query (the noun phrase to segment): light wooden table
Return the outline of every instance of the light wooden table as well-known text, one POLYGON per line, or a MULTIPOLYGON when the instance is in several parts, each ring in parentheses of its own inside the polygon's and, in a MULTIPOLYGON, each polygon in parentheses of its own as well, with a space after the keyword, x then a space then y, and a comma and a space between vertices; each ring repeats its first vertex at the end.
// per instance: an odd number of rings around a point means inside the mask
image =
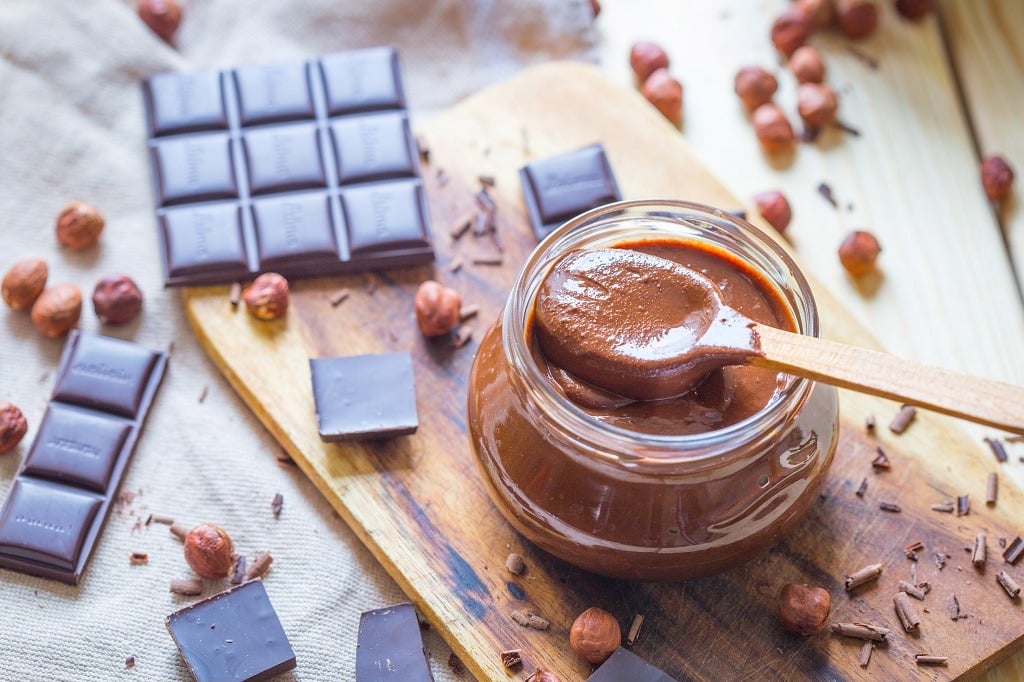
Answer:
MULTIPOLYGON (((602 67, 622 83, 634 81, 627 59, 631 43, 644 38, 661 44, 671 56, 671 72, 685 85, 683 134, 704 160, 740 197, 768 189, 782 189, 795 209, 787 234, 806 269, 843 301, 892 353, 947 367, 1024 385, 1024 305, 1020 294, 1024 278, 1024 178, 1019 178, 1014 197, 997 213, 984 196, 978 174, 979 155, 1000 151, 1024 175, 1024 40, 1014 28, 1024 27, 1024 3, 1019 0, 941 0, 940 15, 915 24, 900 19, 888 0, 877 0, 883 11, 878 33, 855 46, 878 60, 874 70, 848 50, 849 42, 836 33, 817 34, 811 41, 824 53, 828 82, 841 94, 840 118, 860 131, 862 136, 828 135, 818 144, 802 144, 788 166, 763 156, 749 122, 732 89, 733 76, 742 65, 759 64, 776 72, 781 86, 776 99, 795 119, 795 81, 779 60, 768 38, 772 19, 790 4, 784 0, 604 0, 597 27, 602 67), (842 269, 835 252, 843 236, 855 228, 875 232, 883 246, 880 277, 853 282, 842 269), (816 190, 821 181, 831 185, 841 206, 835 210, 816 190)), ((992 682, 1024 679, 1023 652, 987 675, 992 682)), ((1012 445, 1004 477, 1024 486, 1024 445, 1012 445)), ((600 103, 575 102, 581 113, 600 103)), ((968 427, 979 439, 993 431, 968 427)))

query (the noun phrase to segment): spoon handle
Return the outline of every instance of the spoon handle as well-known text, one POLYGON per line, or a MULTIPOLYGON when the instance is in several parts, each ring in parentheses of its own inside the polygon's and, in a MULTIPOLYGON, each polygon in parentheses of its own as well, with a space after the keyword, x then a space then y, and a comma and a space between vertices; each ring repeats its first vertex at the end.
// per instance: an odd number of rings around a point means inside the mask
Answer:
POLYGON ((1024 434, 1024 388, 1005 383, 926 365, 884 353, 784 331, 755 323, 754 328, 760 337, 762 356, 752 358, 750 364, 788 373, 828 384, 903 402, 1019 434, 1024 434))

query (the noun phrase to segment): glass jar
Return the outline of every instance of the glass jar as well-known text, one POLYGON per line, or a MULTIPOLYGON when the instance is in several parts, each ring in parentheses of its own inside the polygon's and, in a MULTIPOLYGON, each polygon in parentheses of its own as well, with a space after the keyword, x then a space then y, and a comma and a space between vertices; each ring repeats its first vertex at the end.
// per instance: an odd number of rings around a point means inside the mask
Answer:
POLYGON ((722 210, 685 202, 650 200, 611 204, 583 214, 555 230, 534 250, 517 278, 501 316, 483 338, 471 371, 468 398, 468 427, 471 444, 485 486, 500 512, 522 535, 546 551, 585 570, 614 577, 644 580, 675 580, 712 574, 751 559, 794 529, 816 499, 837 443, 838 400, 834 387, 789 377, 766 405, 752 416, 720 429, 693 435, 651 435, 613 426, 592 417, 555 390, 532 355, 529 322, 536 292, 553 262, 571 249, 611 247, 650 240, 706 243, 735 255, 763 277, 792 315, 797 332, 819 336, 817 312, 808 284, 791 259, 772 239, 748 223, 722 210))

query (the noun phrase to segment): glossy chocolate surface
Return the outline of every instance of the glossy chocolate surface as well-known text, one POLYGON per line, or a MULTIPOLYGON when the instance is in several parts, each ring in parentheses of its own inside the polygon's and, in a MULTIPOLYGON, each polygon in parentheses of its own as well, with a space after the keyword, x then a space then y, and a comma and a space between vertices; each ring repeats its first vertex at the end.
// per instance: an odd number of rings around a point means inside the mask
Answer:
POLYGON ((433 259, 426 205, 415 144, 408 119, 396 52, 390 48, 373 48, 330 55, 306 62, 246 66, 231 70, 153 76, 144 85, 159 234, 167 285, 230 283, 272 270, 291 278, 321 276, 359 270, 420 264, 433 259))
POLYGON ((403 603, 363 613, 360 618, 356 657, 356 682, 434 682, 423 646, 419 623, 412 603, 403 603))
POLYGON ((675 678, 670 676, 625 648, 619 647, 612 654, 592 675, 587 678, 587 682, 677 682, 675 678))

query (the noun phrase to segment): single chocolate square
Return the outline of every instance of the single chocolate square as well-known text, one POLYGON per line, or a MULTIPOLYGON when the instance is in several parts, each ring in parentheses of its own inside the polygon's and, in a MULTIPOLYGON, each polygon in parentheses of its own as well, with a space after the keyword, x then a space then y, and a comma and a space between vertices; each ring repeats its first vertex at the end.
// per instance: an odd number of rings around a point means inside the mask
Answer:
POLYGON ((94 518, 102 503, 100 496, 71 488, 29 478, 17 478, 0 517, 0 551, 5 555, 57 567, 62 570, 72 571, 77 564, 94 518))
POLYGON ((389 353, 339 357, 310 360, 313 390, 320 437, 326 442, 392 437, 414 433, 418 426, 418 421, 412 360, 408 352, 389 353))
POLYGON ((356 682, 434 682, 424 649, 418 619, 412 604, 402 603, 361 614, 357 640, 356 665, 356 682))
POLYGON ((186 607, 166 617, 165 624, 197 682, 242 682, 267 680, 296 667, 295 655, 261 580, 255 579, 186 607))
POLYGON ((160 74, 149 79, 145 85, 149 116, 150 129, 154 137, 174 134, 228 128, 228 122, 220 74, 214 70, 187 74, 160 74))
POLYGON ((341 197, 351 254, 355 256, 373 252, 429 248, 426 230, 426 207, 421 183, 415 180, 355 186, 342 190, 341 197))
POLYGON ((137 344, 113 338, 94 335, 79 335, 70 340, 70 355, 58 375, 52 400, 104 411, 131 419, 135 417, 139 409, 152 372, 158 358, 158 354, 137 344))
POLYGON ((288 266, 300 265, 306 262, 339 258, 331 214, 329 197, 325 194, 312 194, 294 194, 258 200, 253 203, 253 214, 261 269, 288 270, 288 266))
POLYGON ((156 141, 153 152, 158 187, 159 205, 168 206, 189 202, 237 198, 238 190, 231 155, 231 141, 227 134, 212 133, 188 137, 177 137, 156 141))
POLYGON ((330 116, 377 110, 405 108, 405 97, 401 80, 397 53, 392 47, 376 47, 338 53, 321 58, 320 67, 323 77, 328 112, 330 116))
POLYGON ((183 207, 164 212, 159 221, 164 242, 167 279, 173 283, 183 277, 194 281, 201 280, 203 273, 214 273, 237 280, 249 276, 249 270, 239 208, 236 203, 206 204, 193 207, 183 207))
POLYGON ((622 199, 606 154, 600 143, 577 150, 530 162, 520 170, 522 189, 531 224, 538 239, 542 239, 564 222, 588 210, 622 199))
POLYGON ((255 195, 277 192, 325 187, 326 183, 318 133, 312 123, 258 128, 246 131, 242 137, 247 162, 250 191, 255 195))
POLYGON ((629 650, 619 647, 612 654, 591 676, 587 678, 587 682, 677 682, 677 680, 644 660, 629 650))
POLYGON ((233 72, 238 96, 240 121, 243 126, 301 119, 312 119, 315 115, 312 96, 309 85, 307 65, 301 62, 240 67, 233 72))
POLYGON ((331 122, 331 133, 336 152, 338 177, 341 184, 414 176, 418 174, 418 156, 407 116, 400 112, 385 112, 339 118, 331 122))
POLYGON ((115 465, 132 427, 132 422, 111 415, 53 402, 48 407, 36 437, 23 465, 22 473, 73 485, 102 494, 109 485, 115 465))

